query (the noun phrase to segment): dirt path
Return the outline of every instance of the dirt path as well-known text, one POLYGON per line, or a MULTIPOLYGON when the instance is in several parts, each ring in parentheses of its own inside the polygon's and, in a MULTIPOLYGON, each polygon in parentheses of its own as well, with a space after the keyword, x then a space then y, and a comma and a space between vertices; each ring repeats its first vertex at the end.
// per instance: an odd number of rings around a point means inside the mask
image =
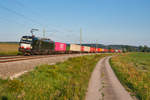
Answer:
POLYGON ((110 57, 106 57, 102 59, 101 59, 96 66, 93 72, 89 83, 88 92, 87 91, 85 100, 133 100, 129 94, 120 83, 116 76, 115 75, 109 64, 109 61, 110 57))

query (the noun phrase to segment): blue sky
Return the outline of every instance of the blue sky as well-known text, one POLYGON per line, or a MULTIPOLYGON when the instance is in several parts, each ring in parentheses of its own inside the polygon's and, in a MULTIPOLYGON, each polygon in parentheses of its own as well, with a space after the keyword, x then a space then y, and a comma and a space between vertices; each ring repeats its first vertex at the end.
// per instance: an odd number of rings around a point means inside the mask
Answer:
POLYGON ((34 34, 37 36, 43 37, 42 31, 44 27, 46 31, 46 36, 56 41, 74 43, 79 43, 80 29, 82 27, 83 35, 83 43, 95 43, 97 39, 98 43, 107 44, 116 44, 141 45, 146 45, 150 46, 150 0, 0 0, 0 41, 19 41, 20 37, 24 35, 30 35, 30 29, 36 28, 40 30, 34 34))

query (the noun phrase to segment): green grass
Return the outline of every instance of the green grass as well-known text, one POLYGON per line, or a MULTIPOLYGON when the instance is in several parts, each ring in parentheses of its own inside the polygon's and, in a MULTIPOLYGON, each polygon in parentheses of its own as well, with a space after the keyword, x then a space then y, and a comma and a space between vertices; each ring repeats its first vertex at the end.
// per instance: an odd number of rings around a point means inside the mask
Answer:
POLYGON ((86 91, 88 86, 88 82, 92 71, 99 59, 107 55, 92 55, 90 56, 86 56, 73 58, 69 58, 67 61, 60 63, 55 64, 57 65, 42 65, 38 67, 37 67, 31 72, 25 74, 19 78, 12 80, 0 80, 0 98, 11 100, 17 100, 15 99, 24 100, 84 100, 86 91))
POLYGON ((131 94, 136 96, 138 99, 143 100, 150 100, 150 53, 126 53, 128 54, 124 54, 117 56, 113 57, 110 61, 111 64, 113 69, 121 82, 131 94))

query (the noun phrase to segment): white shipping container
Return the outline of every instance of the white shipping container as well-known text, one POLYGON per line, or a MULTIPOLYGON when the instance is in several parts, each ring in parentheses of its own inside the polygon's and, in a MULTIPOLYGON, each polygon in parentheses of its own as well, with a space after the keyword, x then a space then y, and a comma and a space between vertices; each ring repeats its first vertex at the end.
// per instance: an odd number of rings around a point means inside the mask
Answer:
POLYGON ((84 46, 84 51, 86 52, 90 52, 90 47, 86 46, 84 46))
POLYGON ((70 51, 79 51, 80 53, 81 49, 81 46, 79 45, 74 44, 70 44, 70 51))
POLYGON ((88 52, 90 52, 90 47, 88 47, 88 52))
POLYGON ((118 53, 118 50, 115 50, 116 53, 118 53))

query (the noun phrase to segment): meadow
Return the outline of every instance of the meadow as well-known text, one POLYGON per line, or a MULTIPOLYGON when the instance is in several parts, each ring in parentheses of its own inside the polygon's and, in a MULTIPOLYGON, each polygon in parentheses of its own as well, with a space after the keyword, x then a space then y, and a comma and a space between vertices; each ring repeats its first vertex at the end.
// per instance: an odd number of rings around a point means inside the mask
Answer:
POLYGON ((84 100, 85 98, 85 94, 87 90, 88 84, 89 79, 94 68, 96 64, 102 57, 107 56, 107 54, 103 54, 99 55, 92 55, 70 58, 66 61, 52 65, 41 65, 37 67, 32 71, 25 74, 20 77, 13 80, 8 79, 6 80, 0 80, 0 97, 1 99, 16 100, 16 99, 23 100, 84 100))
POLYGON ((0 43, 0 55, 17 55, 18 53, 18 46, 20 46, 16 43, 0 43))
POLYGON ((123 54, 116 56, 114 56, 110 61, 112 67, 114 71, 118 77, 121 82, 131 94, 131 95, 135 96, 140 100, 150 100, 150 53, 125 53, 127 54, 123 54))

